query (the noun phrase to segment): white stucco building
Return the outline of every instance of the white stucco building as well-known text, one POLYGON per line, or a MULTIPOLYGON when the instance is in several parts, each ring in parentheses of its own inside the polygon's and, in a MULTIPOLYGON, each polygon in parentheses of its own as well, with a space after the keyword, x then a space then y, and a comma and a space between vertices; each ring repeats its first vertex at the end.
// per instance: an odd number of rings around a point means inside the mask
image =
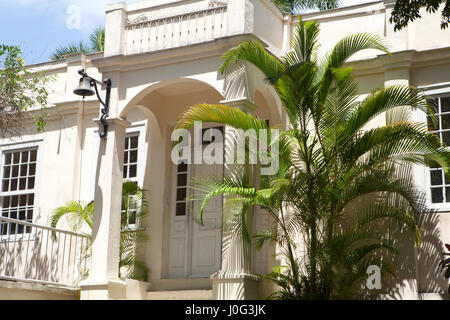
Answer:
MULTIPOLYGON (((253 254, 249 268, 230 267, 247 265, 226 253, 221 225, 222 202, 217 198, 208 207, 206 214, 207 226, 202 228, 193 218, 196 207, 184 201, 188 177, 222 172, 222 166, 191 165, 186 167, 173 165, 170 155, 172 145, 170 137, 180 113, 193 105, 201 103, 227 103, 245 108, 249 104, 256 104, 255 114, 283 127, 287 122, 277 97, 258 71, 250 66, 227 79, 218 72, 224 53, 244 40, 254 38, 260 39, 274 55, 281 56, 290 50, 291 35, 298 18, 283 13, 269 0, 154 0, 129 4, 119 3, 106 6, 106 39, 104 52, 90 55, 79 54, 67 56, 62 60, 29 66, 34 73, 45 69, 57 79, 51 85, 49 116, 45 132, 39 134, 31 124, 21 137, 0 140, 2 180, 2 222, 12 224, 4 218, 17 219, 33 224, 6 230, 0 237, 0 298, 77 298, 80 287, 82 299, 265 299, 271 292, 271 286, 255 275, 268 272, 280 263, 276 258, 276 248, 268 245, 253 254), (150 238, 140 256, 150 270, 148 282, 124 280, 118 277, 118 237, 120 229, 121 189, 123 179, 132 179, 148 190, 149 214, 144 224, 150 238), (94 200, 97 219, 94 223, 90 277, 81 283, 73 283, 79 273, 80 250, 89 240, 76 234, 61 233, 57 247, 50 239, 52 230, 40 229, 34 225, 49 226, 48 217, 52 210, 66 202, 94 200), (78 85, 80 68, 96 79, 112 79, 107 140, 98 136, 100 105, 96 97, 87 97, 84 103, 72 92, 78 85)), ((440 13, 427 14, 401 31, 395 32, 389 20, 394 1, 387 0, 304 15, 303 19, 320 21, 321 53, 327 52, 341 37, 358 32, 366 32, 386 37, 392 56, 364 50, 348 63, 354 67, 361 95, 383 86, 398 83, 416 86, 439 100, 440 138, 450 143, 450 83, 450 30, 440 30, 440 13)), ((437 263, 441 258, 445 243, 450 243, 450 183, 443 178, 441 172, 419 167, 413 171, 417 186, 428 194, 429 205, 439 211, 426 222, 421 248, 417 249, 409 242, 404 245, 398 258, 399 278, 381 293, 380 297, 392 299, 417 299, 442 298, 448 283, 438 274, 437 263)), ((264 212, 254 212, 254 225, 260 227, 270 222, 264 212)), ((425 121, 425 115, 417 115, 418 119, 425 121)))

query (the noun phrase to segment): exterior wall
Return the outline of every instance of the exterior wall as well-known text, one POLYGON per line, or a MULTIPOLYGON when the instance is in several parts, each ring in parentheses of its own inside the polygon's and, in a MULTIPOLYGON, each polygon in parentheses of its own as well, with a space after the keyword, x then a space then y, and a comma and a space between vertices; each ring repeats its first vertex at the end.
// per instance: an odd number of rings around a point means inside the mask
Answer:
POLYGON ((79 300, 79 290, 74 290, 58 288, 46 287, 40 285, 20 283, 5 281, 0 281, 0 300, 79 300))
MULTIPOLYGON (((136 125, 143 125, 144 143, 139 152, 143 154, 143 187, 149 191, 149 216, 145 224, 150 238, 142 257, 150 268, 150 290, 157 291, 172 290, 212 289, 211 279, 168 279, 168 264, 173 165, 170 160, 170 136, 178 115, 192 105, 200 103, 218 103, 225 98, 226 80, 217 71, 221 64, 221 55, 245 39, 260 38, 271 52, 278 56, 289 50, 288 41, 298 20, 290 15, 284 15, 268 0, 228 0, 226 10, 217 13, 223 21, 217 34, 218 25, 211 22, 215 12, 210 7, 210 1, 158 0, 131 4, 120 3, 106 6, 106 48, 104 54, 67 56, 63 61, 31 66, 32 70, 49 70, 57 79, 52 85, 50 114, 45 132, 37 133, 31 124, 23 136, 14 138, 14 143, 40 140, 42 156, 38 172, 40 180, 38 201, 35 206, 35 223, 48 225, 48 215, 55 208, 70 200, 89 202, 94 199, 96 164, 99 146, 98 126, 93 120, 99 116, 99 104, 95 97, 87 98, 84 107, 79 98, 72 93, 78 84, 78 70, 84 68, 90 76, 99 79, 111 78, 113 85, 111 100, 110 118, 121 117, 132 123, 130 131, 136 130, 136 125), (174 19, 182 16, 200 28, 195 39, 181 32, 174 19), (158 20, 170 39, 148 40, 161 35, 151 22, 158 20)), ((394 33, 388 21, 393 4, 387 0, 373 3, 302 15, 303 20, 316 20, 321 23, 319 56, 329 51, 340 38, 358 32, 365 32, 386 36, 392 56, 382 55, 378 52, 367 50, 352 58, 347 65, 354 67, 362 98, 375 88, 396 83, 408 84, 430 90, 437 86, 450 92, 450 31, 439 29, 440 13, 432 14, 424 13, 423 18, 411 24, 406 30, 394 33)), ((383 298, 418 298, 417 292, 442 292, 446 284, 434 270, 443 243, 450 243, 450 213, 441 210, 424 222, 426 232, 422 247, 413 249, 408 234, 404 236, 402 255, 398 258, 400 275, 398 280, 384 285, 395 289, 379 292, 383 298)), ((247 83, 248 99, 257 103, 261 107, 255 113, 270 120, 274 124, 286 125, 286 115, 280 112, 280 103, 273 93, 264 83, 262 75, 252 70, 247 83)), ((128 296, 143 298, 147 284, 129 282, 128 296)), ((267 297, 273 289, 270 283, 261 280, 256 289, 261 299, 267 297)), ((424 168, 415 168, 418 184, 425 192, 428 188, 424 168)), ((279 263, 273 256, 275 248, 269 247, 267 256, 267 273, 279 263)), ((374 127, 386 124, 386 115, 381 115, 368 126, 374 127)), ((10 139, 2 139, 0 146, 11 143, 10 139)), ((219 1, 214 4, 223 7, 227 1, 219 1)), ((0 289, 0 300, 5 289, 0 289)))

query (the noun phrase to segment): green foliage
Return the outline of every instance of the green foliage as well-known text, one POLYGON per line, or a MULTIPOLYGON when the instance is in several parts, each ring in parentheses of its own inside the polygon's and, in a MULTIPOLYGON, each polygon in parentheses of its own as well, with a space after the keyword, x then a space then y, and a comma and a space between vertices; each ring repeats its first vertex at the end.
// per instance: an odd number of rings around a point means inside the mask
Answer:
MULTIPOLYGON (((146 190, 141 188, 134 182, 127 181, 123 183, 122 192, 122 206, 121 221, 119 273, 121 277, 129 278, 143 281, 147 281, 149 270, 145 263, 138 259, 138 254, 142 247, 149 238, 145 230, 141 227, 137 229, 128 227, 131 223, 140 226, 148 214, 148 204, 145 195, 146 190), (136 209, 133 221, 129 221, 127 213, 136 209)), ((87 231, 92 232, 94 209, 94 202, 92 201, 87 204, 81 202, 69 201, 62 206, 55 209, 50 216, 50 226, 56 228, 60 220, 64 217, 67 224, 72 231, 79 232, 87 231)), ((82 254, 86 256, 89 250, 89 246, 82 254)), ((55 233, 52 238, 56 238, 55 233)))
POLYGON ((340 0, 274 0, 274 2, 282 11, 295 13, 303 9, 314 9, 325 10, 338 8, 340 5, 340 0))
MULTIPOLYGON (((450 154, 437 138, 429 132, 424 124, 410 121, 405 115, 413 108, 425 112, 429 109, 424 95, 417 89, 407 86, 394 86, 375 90, 363 99, 359 99, 356 81, 352 78, 352 69, 343 65, 353 55, 362 50, 373 49, 388 53, 382 38, 363 33, 345 37, 322 59, 317 58, 319 24, 313 21, 305 22, 299 17, 299 24, 294 32, 292 43, 293 50, 280 59, 272 55, 258 41, 247 41, 225 53, 221 71, 226 72, 242 62, 251 63, 261 71, 278 95, 289 120, 288 128, 280 133, 278 157, 280 162, 278 171, 272 176, 261 175, 261 166, 257 166, 253 172, 246 167, 238 166, 223 177, 195 178, 195 189, 199 190, 196 200, 202 202, 200 214, 210 199, 223 194, 225 200, 223 214, 226 228, 230 228, 249 242, 253 238, 259 248, 266 241, 276 242, 285 260, 284 266, 267 276, 281 289, 272 297, 287 299, 344 299, 360 297, 368 266, 377 264, 385 275, 395 276, 394 256, 398 254, 395 230, 409 230, 414 237, 414 244, 418 245, 420 241, 419 217, 430 212, 426 205, 425 195, 415 188, 411 175, 411 164, 431 164, 443 167, 447 173, 450 162, 450 154), (273 225, 267 230, 252 231, 247 222, 246 210, 255 206, 263 208, 272 219, 273 225), (366 126, 381 114, 386 114, 387 125, 371 129, 366 126), (253 174, 257 175, 258 183, 254 183, 253 174)), ((249 129, 265 128, 263 120, 228 106, 202 104, 191 108, 182 114, 175 128, 191 129, 195 121, 222 123, 234 128, 249 129)))
MULTIPOLYGON (((445 258, 439 262, 439 266, 444 274, 445 279, 449 280, 450 278, 450 244, 445 244, 446 250, 447 248, 448 253, 444 253, 444 256, 447 256, 447 258, 445 258)), ((450 284, 449 282, 448 292, 450 295, 450 284)))
POLYGON ((70 43, 66 45, 56 48, 54 52, 51 54, 50 59, 53 60, 58 60, 63 59, 65 55, 80 53, 84 53, 86 54, 100 52, 104 51, 105 37, 105 29, 102 27, 98 27, 91 33, 89 37, 90 43, 86 44, 82 42, 76 43, 70 43))
POLYGON ((0 44, 0 134, 4 137, 8 135, 16 135, 21 133, 28 121, 34 121, 39 132, 45 128, 45 119, 47 107, 47 101, 49 93, 45 86, 54 78, 45 74, 45 71, 37 73, 32 73, 25 66, 25 62, 22 58, 22 50, 17 46, 11 46, 0 44), (34 112, 34 118, 30 109, 39 106, 39 111, 34 112))
POLYGON ((394 23, 394 31, 400 30, 406 27, 408 23, 421 18, 420 11, 420 7, 426 7, 426 12, 430 13, 434 13, 439 10, 441 4, 444 4, 442 11, 441 29, 446 29, 450 21, 450 1, 441 2, 440 0, 397 0, 391 14, 390 23, 394 23))

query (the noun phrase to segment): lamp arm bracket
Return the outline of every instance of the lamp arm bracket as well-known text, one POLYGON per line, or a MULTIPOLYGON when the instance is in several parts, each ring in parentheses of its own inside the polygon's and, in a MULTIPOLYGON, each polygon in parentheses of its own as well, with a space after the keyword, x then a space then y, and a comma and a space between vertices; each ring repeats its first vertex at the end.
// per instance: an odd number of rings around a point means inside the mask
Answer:
POLYGON ((99 133, 101 138, 107 138, 108 125, 106 119, 109 113, 109 108, 111 89, 111 80, 107 79, 101 82, 87 75, 84 69, 77 71, 81 76, 87 78, 90 82, 92 86, 94 86, 97 97, 99 101, 103 107, 101 110, 102 116, 101 114, 100 120, 103 126, 103 131, 99 133), (102 86, 106 86, 106 97, 104 102, 100 97, 97 85, 98 84, 102 86))

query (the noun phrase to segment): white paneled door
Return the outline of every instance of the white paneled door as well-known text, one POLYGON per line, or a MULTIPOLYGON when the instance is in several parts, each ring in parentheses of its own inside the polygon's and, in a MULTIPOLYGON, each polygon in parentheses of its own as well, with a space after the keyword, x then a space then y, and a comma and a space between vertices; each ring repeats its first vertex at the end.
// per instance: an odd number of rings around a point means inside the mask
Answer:
MULTIPOLYGON (((175 167, 173 181, 173 185, 170 240, 169 249, 169 278, 195 278, 208 277, 220 269, 221 258, 222 216, 222 196, 214 197, 206 207, 203 214, 203 226, 199 220, 199 212, 201 204, 199 201, 185 201, 188 197, 199 198, 194 194, 196 190, 188 187, 192 184, 192 179, 203 177, 223 175, 223 164, 181 164, 175 167)), ((209 143, 203 143, 202 152, 207 148, 211 151, 215 147, 221 148, 222 140, 215 140, 209 143)))

